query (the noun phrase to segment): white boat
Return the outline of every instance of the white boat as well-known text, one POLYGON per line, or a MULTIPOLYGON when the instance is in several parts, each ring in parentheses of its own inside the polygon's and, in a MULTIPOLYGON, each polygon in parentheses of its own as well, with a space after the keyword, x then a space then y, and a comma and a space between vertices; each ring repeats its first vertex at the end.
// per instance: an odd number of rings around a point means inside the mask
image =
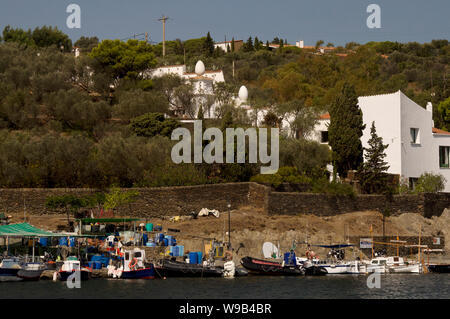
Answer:
POLYGON ((0 281, 20 281, 23 279, 18 276, 18 272, 22 269, 21 262, 18 257, 9 257, 3 259, 0 264, 0 281))
POLYGON ((375 272, 382 273, 386 273, 388 268, 387 267, 387 257, 377 257, 373 259, 367 264, 366 265, 366 272, 369 273, 375 272))
POLYGON ((388 271, 394 273, 421 273, 422 271, 422 266, 420 263, 416 262, 409 263, 404 261, 405 260, 401 257, 396 256, 392 257, 387 257, 387 263, 388 271))
MULTIPOLYGON (((350 263, 346 262, 329 262, 325 260, 321 260, 314 257, 311 261, 312 265, 322 268, 326 270, 328 274, 344 274, 348 273, 348 269, 350 265, 350 263)), ((308 258, 300 257, 296 257, 297 259, 297 263, 299 264, 303 264, 306 260, 307 262, 308 258)))
POLYGON ((357 260, 350 262, 348 267, 347 270, 347 274, 366 274, 367 272, 367 264, 361 261, 357 260))

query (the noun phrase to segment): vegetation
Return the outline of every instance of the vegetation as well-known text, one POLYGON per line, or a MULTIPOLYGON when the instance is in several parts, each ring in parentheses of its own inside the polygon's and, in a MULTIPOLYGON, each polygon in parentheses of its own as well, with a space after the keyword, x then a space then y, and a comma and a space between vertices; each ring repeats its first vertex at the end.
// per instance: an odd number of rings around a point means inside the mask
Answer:
POLYGON ((284 135, 280 141, 280 165, 296 168, 299 175, 311 179, 317 190, 339 192, 346 186, 328 183, 326 166, 332 159, 327 147, 306 140, 320 113, 331 112, 330 143, 337 152, 332 156, 342 174, 346 169, 356 169, 362 161, 362 148, 357 142, 362 125, 355 101, 356 96, 393 92, 400 89, 423 107, 427 101, 440 106, 434 108, 435 127, 446 129, 450 127, 449 108, 450 86, 448 72, 450 45, 447 40, 434 40, 430 43, 371 42, 366 44, 350 43, 325 54, 316 54, 315 50, 287 46, 287 41, 278 37, 270 42, 279 44, 282 49, 271 51, 268 47, 269 41, 250 37, 240 49, 233 40, 228 51, 213 49, 213 40, 210 34, 197 39, 166 41, 166 57, 162 59, 162 44, 149 44, 143 41, 99 40, 95 37, 78 39, 74 45, 80 48, 81 56, 75 59, 69 37, 56 28, 44 26, 33 30, 14 29, 8 26, 3 30, 0 46, 0 187, 111 187, 188 185, 234 181, 247 181, 259 172, 259 166, 251 164, 220 164, 214 165, 188 164, 176 165, 171 161, 170 152, 173 142, 168 138, 170 130, 181 125, 173 117, 180 114, 192 118, 199 116, 195 104, 192 86, 175 76, 169 75, 150 80, 145 75, 149 68, 165 64, 187 64, 187 72, 192 72, 197 61, 201 59, 208 69, 223 69, 226 82, 215 85, 213 94, 201 106, 205 118, 215 101, 223 105, 217 110, 218 120, 204 120, 204 127, 254 126, 255 117, 233 106, 233 98, 243 83, 249 90, 249 107, 256 113, 266 108, 270 111, 265 120, 267 127, 280 126, 281 121, 289 121, 293 129, 291 136, 284 135), (341 109, 351 115, 348 119, 340 117, 333 112, 341 109))
POLYGON ((372 122, 371 131, 371 137, 368 142, 370 148, 363 148, 366 152, 364 155, 365 161, 359 169, 357 173, 361 188, 364 193, 372 194, 377 193, 387 193, 389 185, 386 173, 389 168, 389 164, 383 160, 386 156, 385 151, 387 149, 388 145, 383 144, 382 138, 377 135, 375 126, 375 122, 372 122))
POLYGON ((435 174, 427 172, 420 176, 417 182, 415 191, 418 193, 436 193, 441 191, 444 190, 445 186, 446 180, 441 174, 435 174))

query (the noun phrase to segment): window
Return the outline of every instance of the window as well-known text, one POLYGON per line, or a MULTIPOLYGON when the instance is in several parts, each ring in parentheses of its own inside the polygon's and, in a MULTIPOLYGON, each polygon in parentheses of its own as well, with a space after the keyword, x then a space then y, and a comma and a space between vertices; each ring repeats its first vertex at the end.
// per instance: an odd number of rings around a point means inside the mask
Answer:
POLYGON ((411 139, 411 143, 414 144, 418 144, 420 143, 419 136, 419 129, 417 128, 410 128, 411 139))
POLYGON ((328 131, 321 131, 321 143, 327 143, 329 141, 328 136, 328 131))
POLYGON ((450 146, 439 146, 439 162, 440 168, 449 168, 449 158, 450 146))

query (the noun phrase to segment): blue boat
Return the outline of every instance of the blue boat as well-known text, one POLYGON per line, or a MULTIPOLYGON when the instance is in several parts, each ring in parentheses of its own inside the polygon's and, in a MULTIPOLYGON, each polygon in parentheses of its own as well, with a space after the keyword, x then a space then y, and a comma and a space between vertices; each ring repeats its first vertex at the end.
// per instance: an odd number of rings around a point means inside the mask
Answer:
POLYGON ((118 268, 111 265, 107 267, 108 269, 108 275, 114 278, 127 279, 155 279, 155 269, 152 263, 145 263, 145 250, 135 248, 132 250, 125 250, 124 255, 123 264, 118 268))

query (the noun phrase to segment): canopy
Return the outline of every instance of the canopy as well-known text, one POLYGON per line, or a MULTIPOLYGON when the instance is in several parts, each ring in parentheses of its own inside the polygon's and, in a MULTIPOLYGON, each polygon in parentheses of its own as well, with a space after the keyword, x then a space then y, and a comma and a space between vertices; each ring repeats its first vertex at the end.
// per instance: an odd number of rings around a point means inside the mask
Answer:
POLYGON ((138 221, 141 219, 135 218, 85 218, 81 219, 78 219, 83 223, 118 223, 127 222, 138 221))
POLYGON ((17 237, 60 237, 75 236, 71 234, 55 233, 49 232, 35 227, 27 223, 16 223, 18 224, 2 225, 0 227, 0 236, 17 237))

